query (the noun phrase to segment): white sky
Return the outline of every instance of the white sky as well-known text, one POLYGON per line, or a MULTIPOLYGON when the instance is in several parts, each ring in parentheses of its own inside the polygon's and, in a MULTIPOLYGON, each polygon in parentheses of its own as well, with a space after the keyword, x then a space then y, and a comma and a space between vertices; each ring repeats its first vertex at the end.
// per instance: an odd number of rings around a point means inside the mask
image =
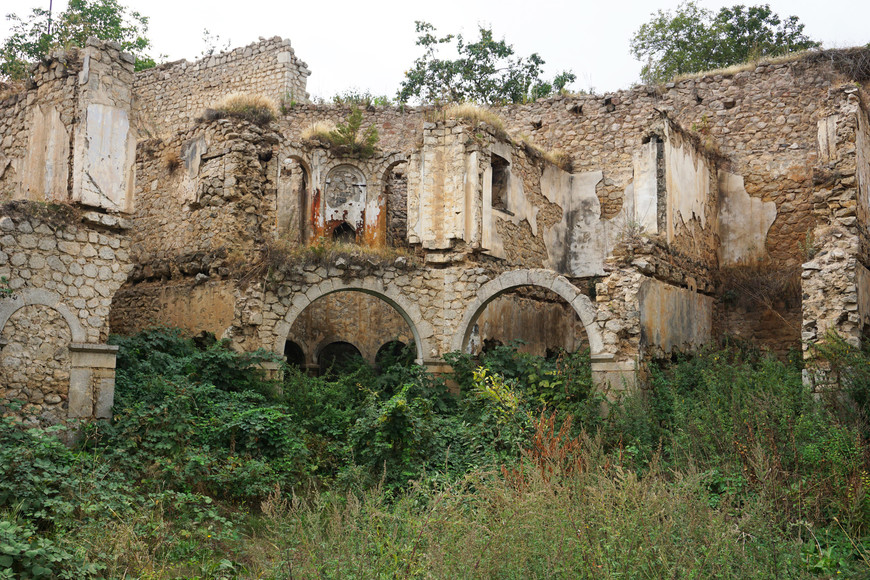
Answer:
MULTIPOLYGON (((199 58, 205 46, 202 37, 203 28, 232 41, 231 47, 244 46, 262 37, 280 36, 290 39, 298 57, 305 61, 312 73, 307 86, 312 96, 328 97, 349 87, 394 96, 404 74, 421 51, 415 44, 414 20, 424 20, 436 25, 440 34, 463 32, 467 38, 476 38, 478 23, 492 27, 497 38, 504 37, 522 57, 537 51, 546 61, 547 78, 564 69, 572 69, 578 79, 570 88, 577 90, 594 88, 597 93, 628 87, 638 79, 641 64, 629 55, 629 38, 657 9, 675 9, 679 0, 601 0, 591 1, 541 0, 434 0, 426 2, 344 1, 293 0, 281 2, 258 0, 229 1, 141 0, 119 0, 123 4, 149 17, 153 56, 165 54, 168 60, 199 58)), ((700 0, 699 4, 715 11, 723 5, 768 3, 781 18, 794 14, 806 25, 805 33, 829 47, 864 45, 870 42, 870 2, 863 0, 734 0, 728 2, 700 0)), ((48 0, 0 0, 0 14, 27 15, 34 6, 48 8, 48 0)), ((9 28, 5 17, 0 23, 0 39, 5 38, 9 28)), ((55 12, 66 8, 67 0, 54 0, 55 12)))

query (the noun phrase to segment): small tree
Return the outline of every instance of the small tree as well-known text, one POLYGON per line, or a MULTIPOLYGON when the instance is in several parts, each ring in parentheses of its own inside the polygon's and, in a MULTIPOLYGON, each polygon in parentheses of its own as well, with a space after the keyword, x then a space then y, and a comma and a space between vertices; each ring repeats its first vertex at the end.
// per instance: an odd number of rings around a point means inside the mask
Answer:
POLYGON ((804 26, 795 15, 782 20, 768 5, 722 7, 717 14, 698 6, 693 0, 680 5, 675 12, 658 10, 651 21, 641 26, 631 38, 631 50, 634 57, 647 63, 642 67, 641 78, 646 83, 664 82, 678 75, 725 67, 766 56, 776 56, 795 51, 819 47, 820 43, 803 34, 804 26))
POLYGON ((124 50, 132 53, 137 58, 136 69, 140 70, 154 66, 155 61, 144 52, 150 48, 150 41, 147 37, 148 18, 135 11, 130 11, 115 0, 71 0, 66 10, 54 16, 43 8, 34 8, 26 21, 15 14, 7 14, 7 19, 13 22, 10 36, 4 41, 0 50, 0 75, 13 79, 25 78, 28 65, 46 57, 54 47, 84 46, 87 38, 93 36, 102 40, 119 42, 124 50))
POLYGON ((562 90, 577 78, 571 71, 563 71, 550 82, 540 79, 545 62, 536 52, 526 58, 514 56, 514 48, 503 40, 496 41, 490 28, 479 27, 479 39, 475 42, 467 42, 461 34, 437 37, 435 27, 426 22, 416 21, 416 30, 418 37, 416 44, 423 47, 425 52, 406 73, 397 95, 398 100, 404 103, 413 97, 427 103, 469 101, 486 104, 519 103, 537 99, 562 90), (440 46, 453 44, 460 58, 453 60, 438 59, 437 52, 440 46))

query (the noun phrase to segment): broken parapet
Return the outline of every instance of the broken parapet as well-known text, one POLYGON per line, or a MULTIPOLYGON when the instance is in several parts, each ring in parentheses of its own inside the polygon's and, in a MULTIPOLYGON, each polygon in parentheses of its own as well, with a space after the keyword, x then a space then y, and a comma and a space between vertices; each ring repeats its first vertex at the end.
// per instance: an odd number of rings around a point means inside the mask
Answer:
POLYGON ((0 300, 0 413, 16 415, 33 424, 57 424, 110 416, 114 389, 115 347, 107 346, 109 313, 113 297, 131 269, 129 232, 132 224, 128 216, 133 207, 135 136, 130 123, 134 56, 120 51, 120 45, 90 39, 84 48, 56 52, 33 67, 28 88, 0 103, 0 138, 3 144, 0 175, 0 300))

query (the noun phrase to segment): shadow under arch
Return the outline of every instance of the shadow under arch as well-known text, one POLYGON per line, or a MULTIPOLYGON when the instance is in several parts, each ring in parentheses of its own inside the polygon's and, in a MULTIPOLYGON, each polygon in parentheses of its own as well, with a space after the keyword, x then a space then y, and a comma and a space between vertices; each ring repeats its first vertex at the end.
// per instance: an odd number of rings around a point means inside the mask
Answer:
POLYGON ((604 352, 604 346, 600 331, 594 322, 596 310, 590 299, 564 277, 553 271, 542 269, 525 269, 506 272, 486 283, 478 290, 476 299, 466 309, 451 343, 451 350, 462 352, 469 341, 473 326, 488 304, 498 297, 512 290, 525 286, 537 286, 550 290, 568 302, 578 315, 585 329, 589 342, 592 358, 609 358, 610 355, 604 352))
POLYGON ((346 282, 336 279, 329 279, 313 286, 304 293, 300 293, 295 296, 287 313, 282 321, 276 325, 276 340, 272 350, 282 356, 284 344, 296 319, 309 305, 318 299, 337 292, 354 291, 371 295, 382 300, 395 309, 409 326, 417 348, 416 364, 423 364, 424 358, 430 351, 430 346, 434 332, 432 326, 424 320, 418 307, 392 288, 386 288, 380 280, 368 278, 346 282))
POLYGON ((0 332, 4 328, 9 319, 15 312, 24 307, 34 305, 41 305, 55 310, 63 317, 69 327, 72 343, 87 343, 87 333, 79 320, 63 302, 62 297, 57 292, 41 289, 24 289, 15 291, 13 295, 0 301, 0 332))

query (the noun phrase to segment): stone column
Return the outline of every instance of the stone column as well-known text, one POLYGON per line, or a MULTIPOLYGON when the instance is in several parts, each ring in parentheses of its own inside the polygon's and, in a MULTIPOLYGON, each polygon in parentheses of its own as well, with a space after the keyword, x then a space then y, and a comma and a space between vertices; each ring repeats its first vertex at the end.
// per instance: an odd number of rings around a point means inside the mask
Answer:
POLYGON ((118 347, 113 345, 82 343, 70 343, 69 348, 71 361, 68 417, 72 419, 111 418, 114 395, 116 358, 118 347))

